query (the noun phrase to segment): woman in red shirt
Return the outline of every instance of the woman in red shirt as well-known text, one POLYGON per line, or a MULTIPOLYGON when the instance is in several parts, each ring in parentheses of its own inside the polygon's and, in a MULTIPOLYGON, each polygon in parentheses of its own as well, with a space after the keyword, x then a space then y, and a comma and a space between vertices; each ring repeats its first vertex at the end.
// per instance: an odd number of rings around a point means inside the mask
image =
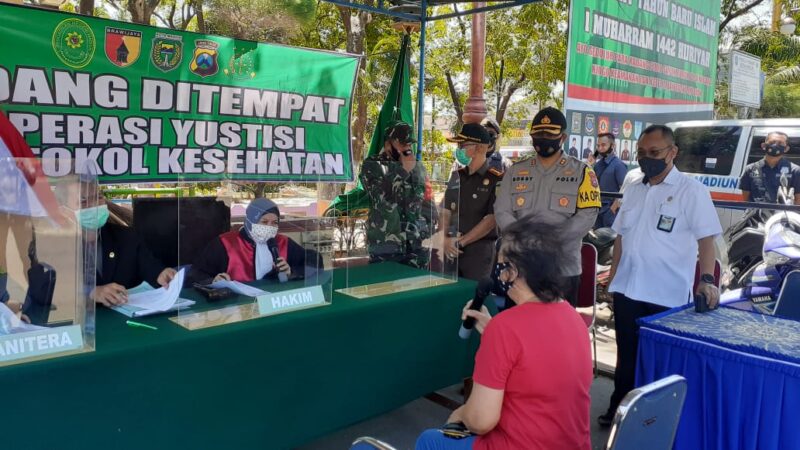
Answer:
POLYGON ((496 293, 506 295, 516 305, 491 318, 485 306, 479 311, 464 309, 463 318, 472 317, 476 318, 476 328, 483 336, 475 361, 474 386, 467 403, 453 412, 447 423, 461 423, 474 436, 458 439, 446 436, 442 430, 427 430, 419 438, 415 449, 507 449, 524 450, 591 449, 589 416, 592 369, 589 337, 585 324, 576 311, 562 297, 562 278, 558 275, 561 257, 553 250, 562 248, 557 241, 557 229, 521 220, 504 231, 496 265, 492 274, 496 293))

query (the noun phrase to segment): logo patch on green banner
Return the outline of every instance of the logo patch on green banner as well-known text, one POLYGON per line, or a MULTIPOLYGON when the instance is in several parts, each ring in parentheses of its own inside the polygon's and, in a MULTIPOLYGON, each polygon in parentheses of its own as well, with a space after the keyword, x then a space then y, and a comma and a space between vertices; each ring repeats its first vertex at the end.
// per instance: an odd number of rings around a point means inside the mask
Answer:
POLYGON ((153 65, 162 71, 167 72, 176 68, 181 62, 183 54, 183 46, 182 37, 163 33, 156 33, 152 43, 151 58, 153 65))
POLYGON ((190 68, 192 72, 202 77, 207 77, 216 74, 219 68, 217 61, 218 54, 217 50, 219 46, 216 42, 209 40, 196 40, 194 52, 190 68))
POLYGON ((126 67, 137 61, 140 55, 141 49, 142 32, 112 27, 106 27, 105 32, 105 53, 110 62, 120 67, 126 67))
POLYGON ((93 58, 96 47, 96 42, 94 34, 89 25, 79 19, 66 19, 59 23, 59 25, 54 29, 52 37, 52 46, 55 53, 60 60, 66 65, 73 68, 81 68, 87 65, 93 58))

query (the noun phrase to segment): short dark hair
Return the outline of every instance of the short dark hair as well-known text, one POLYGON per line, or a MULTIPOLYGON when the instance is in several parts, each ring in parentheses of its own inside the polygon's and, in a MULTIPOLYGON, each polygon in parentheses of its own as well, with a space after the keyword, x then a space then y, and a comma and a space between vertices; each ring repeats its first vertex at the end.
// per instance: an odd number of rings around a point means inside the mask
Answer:
POLYGON ((564 258, 560 251, 562 247, 557 232, 553 227, 523 219, 515 222, 503 231, 500 246, 500 251, 510 263, 516 267, 519 273, 541 302, 548 303, 557 301, 562 298, 565 291, 565 279, 561 273, 564 258))
POLYGON ((605 137, 609 138, 611 142, 614 142, 616 138, 614 134, 609 132, 604 132, 606 133, 602 133, 598 134, 597 138, 598 140, 605 137))
POLYGON ((674 145, 675 143, 674 134, 673 130, 669 127, 665 125, 653 124, 644 129, 639 137, 640 140, 643 136, 658 132, 659 132, 664 139, 668 140, 670 144, 674 145))
POLYGON ((768 140, 771 135, 778 135, 783 136, 787 143, 788 145, 789 140, 789 136, 785 132, 779 131, 770 131, 765 137, 765 142, 768 140))

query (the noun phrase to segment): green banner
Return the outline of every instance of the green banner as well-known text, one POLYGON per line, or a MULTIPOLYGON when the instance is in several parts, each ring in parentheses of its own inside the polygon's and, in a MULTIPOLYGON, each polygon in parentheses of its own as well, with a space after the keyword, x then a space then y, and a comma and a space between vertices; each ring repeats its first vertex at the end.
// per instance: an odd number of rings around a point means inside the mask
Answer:
MULTIPOLYGON (((582 112, 576 119, 582 123, 588 114, 596 121, 598 113, 627 114, 622 120, 637 119, 654 123, 693 118, 711 118, 716 80, 720 0, 697 1, 693 0, 572 0, 571 5, 570 38, 565 102, 566 110, 582 112)), ((586 127, 585 121, 582 125, 584 135, 596 129, 596 122, 586 127)), ((576 126, 572 133, 579 132, 576 126)))
POLYGON ((69 173, 72 159, 78 170, 94 163, 102 183, 130 183, 231 180, 266 181, 353 181, 350 129, 350 115, 358 56, 267 44, 138 25, 19 6, 0 4, 0 49, 0 106, 43 161, 44 171, 52 177, 69 173))

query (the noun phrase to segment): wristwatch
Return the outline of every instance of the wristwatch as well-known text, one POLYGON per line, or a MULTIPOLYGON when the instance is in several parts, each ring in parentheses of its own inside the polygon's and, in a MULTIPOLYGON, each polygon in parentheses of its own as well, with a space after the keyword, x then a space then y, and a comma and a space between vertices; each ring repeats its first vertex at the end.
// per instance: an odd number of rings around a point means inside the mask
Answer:
POLYGON ((711 274, 705 273, 701 275, 700 280, 704 283, 712 285, 715 285, 716 281, 715 276, 711 274))

